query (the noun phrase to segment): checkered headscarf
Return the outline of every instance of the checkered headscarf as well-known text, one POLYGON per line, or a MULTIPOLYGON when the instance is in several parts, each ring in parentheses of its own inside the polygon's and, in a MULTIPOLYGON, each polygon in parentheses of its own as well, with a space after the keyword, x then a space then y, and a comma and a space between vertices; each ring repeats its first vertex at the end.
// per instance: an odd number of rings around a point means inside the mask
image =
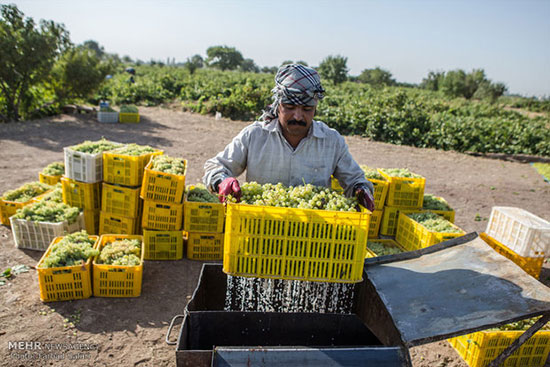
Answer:
POLYGON ((272 89, 273 95, 273 104, 269 105, 260 118, 265 121, 270 121, 278 116, 278 107, 281 103, 297 105, 311 106, 315 106, 318 100, 324 98, 324 90, 321 84, 319 75, 314 69, 298 64, 288 64, 280 67, 275 78, 276 86, 272 89))

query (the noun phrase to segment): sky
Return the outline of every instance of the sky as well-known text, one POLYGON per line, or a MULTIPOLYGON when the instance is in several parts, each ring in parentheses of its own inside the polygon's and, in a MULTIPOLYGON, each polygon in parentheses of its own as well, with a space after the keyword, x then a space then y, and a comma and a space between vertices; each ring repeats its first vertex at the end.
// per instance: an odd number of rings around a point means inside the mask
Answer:
POLYGON ((233 47, 260 66, 279 66, 284 60, 305 61, 311 66, 316 66, 329 55, 346 56, 350 75, 359 75, 362 70, 378 67, 389 71, 398 82, 420 83, 429 71, 438 71, 483 69, 488 79, 506 84, 509 93, 527 96, 550 96, 550 0, 382 0, 378 1, 362 0, 311 0, 243 0, 239 1, 203 0, 96 0, 92 1, 70 0, 38 0, 8 1, 1 4, 14 3, 27 16, 63 23, 70 34, 71 41, 76 44, 95 39, 108 52, 146 61, 154 60, 166 62, 168 58, 181 62, 196 54, 206 57, 207 47, 219 45, 233 47))

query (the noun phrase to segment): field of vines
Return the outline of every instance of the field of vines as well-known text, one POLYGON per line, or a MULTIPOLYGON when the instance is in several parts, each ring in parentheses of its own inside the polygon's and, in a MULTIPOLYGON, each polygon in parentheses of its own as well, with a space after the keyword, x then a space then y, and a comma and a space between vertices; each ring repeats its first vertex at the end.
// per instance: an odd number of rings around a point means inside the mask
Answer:
MULTIPOLYGON (((531 115, 504 108, 502 103, 491 104, 487 102, 448 98, 438 93, 415 88, 392 87, 374 88, 365 84, 346 82, 334 87, 325 82, 326 96, 318 106, 316 119, 323 121, 345 135, 354 134, 389 143, 467 152, 519 154, 550 156, 550 113, 543 108, 543 112, 531 115)), ((120 73, 107 81, 91 102, 96 104, 101 100, 109 100, 113 105, 132 104, 151 106, 170 101, 181 101, 183 109, 203 114, 221 113, 226 118, 251 121, 258 117, 267 104, 271 102, 271 89, 274 84, 274 75, 198 69, 191 75, 186 69, 177 67, 141 66, 136 68, 135 84, 128 82, 128 73, 120 73)))

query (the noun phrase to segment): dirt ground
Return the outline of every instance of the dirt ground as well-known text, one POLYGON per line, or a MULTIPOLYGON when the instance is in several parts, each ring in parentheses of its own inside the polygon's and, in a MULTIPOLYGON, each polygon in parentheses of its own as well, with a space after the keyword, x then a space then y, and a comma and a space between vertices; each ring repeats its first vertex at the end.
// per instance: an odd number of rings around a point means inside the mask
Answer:
MULTIPOLYGON (((93 298, 66 302, 42 303, 39 298, 39 289, 35 266, 42 254, 36 251, 16 249, 10 229, 0 225, 0 271, 20 263, 31 267, 30 272, 17 275, 0 288, 0 366, 72 366, 77 365, 112 366, 175 366, 175 347, 167 345, 164 340, 171 318, 182 312, 195 287, 202 263, 185 259, 178 261, 147 261, 144 267, 142 294, 139 298, 118 299, 112 298, 93 298), (7 344, 15 341, 66 343, 81 343, 92 350, 70 351, 41 361, 17 360, 7 344)), ((146 144, 165 150, 166 154, 184 157, 190 162, 186 183, 194 183, 202 178, 204 161, 219 152, 247 123, 213 118, 182 112, 174 108, 142 108, 141 124, 100 124, 90 115, 63 115, 31 122, 0 124, 0 193, 32 180, 37 180, 39 171, 52 161, 63 160, 63 148, 87 140, 96 140, 103 136, 113 141, 146 144)), ((446 198, 456 212, 456 224, 467 231, 484 231, 492 207, 501 205, 522 207, 543 218, 550 219, 550 186, 529 164, 495 160, 456 153, 373 142, 360 137, 346 137, 351 153, 359 163, 375 167, 406 167, 427 178, 426 191, 446 198)), ((445 340, 411 349, 414 367, 468 366, 445 340)), ((545 266, 540 280, 550 285, 550 270, 545 266)), ((176 340, 177 329, 170 339, 176 340)))

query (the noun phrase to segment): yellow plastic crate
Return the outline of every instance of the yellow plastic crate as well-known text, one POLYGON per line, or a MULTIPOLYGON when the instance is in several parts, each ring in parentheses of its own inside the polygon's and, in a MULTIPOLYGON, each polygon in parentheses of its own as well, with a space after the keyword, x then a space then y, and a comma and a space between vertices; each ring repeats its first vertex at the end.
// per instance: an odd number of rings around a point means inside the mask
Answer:
POLYGON ((63 177, 61 178, 62 188, 63 202, 71 206, 78 207, 87 210, 97 210, 101 209, 101 183, 89 183, 79 182, 73 179, 63 177))
POLYGON ((103 153, 103 178, 106 183, 117 184, 128 186, 140 186, 142 183, 144 173, 144 169, 153 155, 159 155, 163 154, 163 150, 156 150, 155 152, 138 156, 130 156, 121 154, 117 154, 115 150, 103 153))
POLYGON ((151 170, 152 162, 150 161, 145 168, 144 176, 140 194, 141 198, 158 202, 174 203, 178 204, 183 202, 183 198, 185 190, 185 179, 187 172, 188 162, 184 159, 185 169, 184 175, 178 175, 151 170))
POLYGON ((266 278, 289 279, 311 281, 352 283, 361 281, 366 251, 366 244, 371 213, 364 208, 359 212, 344 212, 304 209, 258 206, 229 203, 227 207, 226 224, 224 242, 224 272, 231 275, 266 278))
MULTIPOLYGON (((397 242, 392 239, 369 239, 368 242, 372 242, 380 243, 387 247, 393 247, 397 248, 403 252, 407 251, 401 247, 397 242)), ((368 243, 367 244, 367 253, 366 257, 368 258, 373 257, 377 257, 378 255, 373 251, 369 249, 368 243)))
POLYGON ((85 228, 88 234, 94 235, 98 235, 99 234, 100 212, 99 210, 84 210, 84 218, 85 228))
MULTIPOLYGON (((524 331, 481 331, 449 339, 447 340, 450 344, 467 363, 471 367, 486 367, 493 360, 507 347, 521 335, 524 331)), ((545 365, 545 362, 550 351, 550 331, 543 330, 536 333, 529 339, 510 356, 505 361, 501 366, 508 367, 521 367, 525 366, 534 367, 541 367, 545 365)))
POLYGON ((59 182, 60 182, 62 176, 60 175, 53 175, 55 176, 49 175, 45 175, 41 173, 39 173, 39 182, 54 186, 55 185, 59 182))
POLYGON ((101 252, 102 248, 109 242, 126 239, 138 239, 142 242, 141 249, 141 260, 140 265, 136 266, 105 265, 96 263, 98 257, 96 256, 93 261, 93 295, 96 297, 137 297, 141 294, 143 270, 144 253, 143 246, 143 236, 137 235, 102 235, 97 243, 96 248, 101 252))
POLYGON ((103 182, 102 190, 101 210, 104 212, 131 218, 137 218, 139 215, 141 203, 139 195, 140 191, 139 187, 134 188, 108 184, 103 182))
POLYGON ((544 257, 527 257, 521 256, 516 253, 495 239, 485 233, 481 233, 480 236, 484 241, 499 253, 507 258, 511 260, 519 266, 526 272, 535 278, 539 279, 540 274, 544 261, 544 257))
POLYGON ((398 218, 400 212, 407 213, 411 213, 420 212, 420 210, 414 209, 406 209, 395 207, 384 206, 382 217, 382 221, 380 227, 379 234, 387 236, 395 236, 397 228, 398 218))
POLYGON ((183 258, 183 231, 160 231, 144 229, 143 231, 144 247, 144 259, 149 260, 178 260, 183 258))
POLYGON ((143 204, 142 227, 148 229, 153 229, 171 231, 181 230, 182 226, 183 204, 177 204, 159 203, 152 201, 144 200, 143 204))
POLYGON ((100 211, 99 230, 99 234, 125 234, 130 235, 139 233, 140 228, 138 227, 139 218, 130 218, 113 214, 100 211))
MULTIPOLYGON (((42 268, 40 267, 51 252, 52 246, 60 241, 64 236, 53 238, 53 240, 47 250, 37 264, 36 269, 37 270, 41 301, 45 302, 84 299, 88 298, 92 295, 91 274, 91 268, 92 258, 90 257, 84 265, 79 265, 50 268, 42 268)), ((98 236, 88 236, 95 241, 94 248, 97 244, 98 236)))
POLYGON ((368 236, 368 238, 373 238, 378 237, 380 226, 382 221, 383 211, 384 210, 374 210, 371 215, 370 220, 368 236))
POLYGON ((192 260, 215 261, 223 259, 224 239, 224 234, 222 233, 189 232, 185 232, 187 239, 186 241, 187 245, 187 258, 192 260))
MULTIPOLYGON (((383 208, 384 204, 387 194, 389 187, 389 182, 383 180, 371 179, 367 179, 372 183, 374 188, 374 192, 375 208, 377 210, 383 208)), ((339 183, 337 179, 331 176, 331 187, 334 191, 343 192, 343 189, 339 183)))
POLYGON ((223 232, 225 217, 225 208, 223 204, 219 203, 193 202, 185 200, 184 201, 183 230, 189 232, 223 232))
POLYGON ((140 117, 139 113, 122 113, 122 112, 118 114, 119 123, 139 123, 140 121, 140 117))
POLYGON ((425 185, 425 178, 411 178, 397 177, 389 176, 381 170, 379 168, 378 171, 389 183, 389 188, 385 204, 389 206, 407 208, 422 208, 423 200, 425 185))
POLYGON ((0 197, 0 217, 1 223, 7 226, 10 226, 10 217, 15 214, 18 209, 22 208, 27 205, 40 201, 43 197, 52 191, 53 189, 45 192, 25 202, 19 202, 4 200, 0 197))
POLYGON ((453 227, 456 228, 457 233, 450 233, 436 232, 429 230, 419 223, 408 217, 406 213, 400 212, 398 219, 398 223, 396 235, 396 240, 401 246, 403 248, 408 251, 412 251, 431 246, 444 241, 461 236, 465 234, 463 230, 453 224, 453 227))

